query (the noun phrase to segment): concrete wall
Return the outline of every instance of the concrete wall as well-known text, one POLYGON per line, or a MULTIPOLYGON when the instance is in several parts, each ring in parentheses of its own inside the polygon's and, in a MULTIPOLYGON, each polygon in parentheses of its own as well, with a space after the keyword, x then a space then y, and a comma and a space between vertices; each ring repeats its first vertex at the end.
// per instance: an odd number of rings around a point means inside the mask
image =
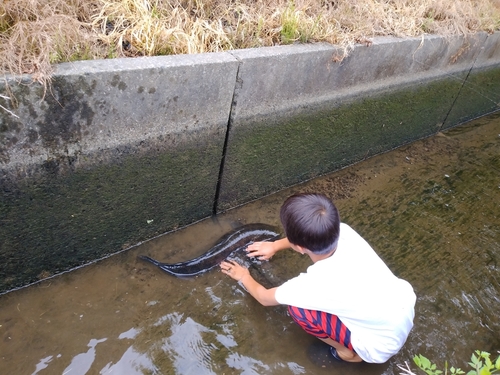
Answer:
POLYGON ((228 146, 218 208, 225 209, 308 179, 337 169, 378 153, 383 152, 498 109, 500 90, 500 66, 499 35, 478 34, 470 37, 445 38, 432 36, 420 39, 377 38, 371 46, 357 46, 345 60, 335 62, 342 51, 332 45, 287 46, 234 52, 240 63, 231 120, 228 146))
POLYGON ((283 188, 343 167, 498 109, 500 101, 500 33, 489 35, 482 33, 472 36, 447 38, 432 36, 421 39, 376 38, 371 46, 359 45, 343 60, 341 48, 325 44, 293 45, 209 54, 80 62, 59 65, 48 92, 27 77, 10 77, 0 87, 0 94, 13 98, 0 101, 0 146, 2 200, 0 204, 0 290, 7 290, 94 260, 161 233, 177 228, 283 188))

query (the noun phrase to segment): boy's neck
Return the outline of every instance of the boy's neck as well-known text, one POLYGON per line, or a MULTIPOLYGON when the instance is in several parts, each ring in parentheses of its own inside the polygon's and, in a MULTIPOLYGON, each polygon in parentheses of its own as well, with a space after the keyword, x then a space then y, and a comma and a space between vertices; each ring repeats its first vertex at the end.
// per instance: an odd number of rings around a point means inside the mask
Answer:
POLYGON ((327 259, 328 258, 334 254, 336 250, 336 246, 334 249, 329 252, 325 254, 316 254, 308 250, 307 251, 307 255, 309 256, 313 263, 315 263, 321 260, 327 259))

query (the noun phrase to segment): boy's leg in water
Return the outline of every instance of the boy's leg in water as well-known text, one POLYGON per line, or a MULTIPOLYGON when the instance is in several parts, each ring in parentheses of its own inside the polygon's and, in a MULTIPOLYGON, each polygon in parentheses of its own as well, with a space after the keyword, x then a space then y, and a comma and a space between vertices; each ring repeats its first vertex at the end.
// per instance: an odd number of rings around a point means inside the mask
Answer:
POLYGON ((338 356, 343 360, 349 362, 362 362, 361 358, 353 349, 350 340, 350 331, 341 321, 337 316, 330 314, 318 311, 299 308, 290 305, 288 309, 291 316, 298 325, 308 333, 316 337, 336 349, 338 356))
POLYGON ((329 345, 333 347, 337 350, 337 353, 341 359, 347 362, 361 362, 363 361, 359 355, 353 351, 347 348, 346 347, 330 338, 318 338, 329 345))

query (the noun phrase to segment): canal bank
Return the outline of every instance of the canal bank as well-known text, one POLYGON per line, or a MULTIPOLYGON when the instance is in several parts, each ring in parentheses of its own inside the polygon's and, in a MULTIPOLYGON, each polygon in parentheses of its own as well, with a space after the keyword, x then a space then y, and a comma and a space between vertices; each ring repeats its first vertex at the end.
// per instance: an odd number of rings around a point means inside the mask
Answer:
POLYGON ((500 101, 500 33, 443 38, 434 36, 416 39, 377 38, 369 45, 356 45, 346 58, 341 48, 325 44, 294 45, 208 54, 78 62, 58 65, 49 91, 31 82, 31 77, 10 77, 0 89, 12 99, 1 99, 0 104, 11 112, 0 111, 0 148, 2 200, 0 211, 2 223, 0 231, 1 290, 6 291, 98 259, 165 232, 173 230, 277 191, 439 132, 498 109, 500 101))

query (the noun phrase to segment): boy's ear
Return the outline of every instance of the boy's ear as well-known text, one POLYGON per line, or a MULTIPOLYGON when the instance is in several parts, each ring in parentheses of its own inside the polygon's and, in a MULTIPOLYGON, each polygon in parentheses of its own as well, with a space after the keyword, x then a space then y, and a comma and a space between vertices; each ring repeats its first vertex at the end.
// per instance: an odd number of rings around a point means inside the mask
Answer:
POLYGON ((294 244, 290 243, 292 249, 297 252, 303 255, 304 254, 306 253, 305 248, 299 245, 294 244))
POLYGON ((306 248, 299 245, 295 245, 301 254, 306 254, 306 253, 308 250, 306 248))

